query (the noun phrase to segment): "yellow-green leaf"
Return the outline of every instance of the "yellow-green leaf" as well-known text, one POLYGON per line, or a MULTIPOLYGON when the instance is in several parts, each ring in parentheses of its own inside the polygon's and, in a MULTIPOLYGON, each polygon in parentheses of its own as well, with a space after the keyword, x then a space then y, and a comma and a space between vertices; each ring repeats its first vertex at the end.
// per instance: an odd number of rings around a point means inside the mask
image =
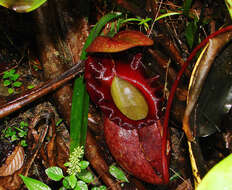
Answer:
POLYGON ((230 155, 220 162, 213 167, 206 175, 203 179, 199 186, 195 189, 198 190, 220 190, 218 189, 228 190, 232 189, 232 154, 230 154, 230 155))
POLYGON ((36 9, 42 5, 42 4, 46 2, 46 0, 1 0, 0 2, 0 6, 1 5, 5 7, 13 10, 17 12, 23 13, 32 11, 36 9))

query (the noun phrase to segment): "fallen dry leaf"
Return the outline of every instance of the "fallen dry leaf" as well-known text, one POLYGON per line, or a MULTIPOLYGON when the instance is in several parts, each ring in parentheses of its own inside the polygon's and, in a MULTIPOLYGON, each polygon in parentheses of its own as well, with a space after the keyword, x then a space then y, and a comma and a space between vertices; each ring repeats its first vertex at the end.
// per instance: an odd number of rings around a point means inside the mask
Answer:
POLYGON ((17 146, 10 156, 8 156, 8 157, 3 165, 1 166, 0 171, 0 176, 7 176, 11 175, 15 172, 21 168, 24 162, 24 150, 21 146, 17 146))

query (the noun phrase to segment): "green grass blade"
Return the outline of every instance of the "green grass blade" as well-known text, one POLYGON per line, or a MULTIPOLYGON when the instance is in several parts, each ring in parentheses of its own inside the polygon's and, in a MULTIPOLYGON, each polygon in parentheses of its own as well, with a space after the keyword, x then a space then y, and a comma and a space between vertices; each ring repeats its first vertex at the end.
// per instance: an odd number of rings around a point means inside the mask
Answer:
POLYGON ((84 88, 84 93, 83 108, 83 115, 82 130, 81 135, 82 133, 80 140, 80 145, 84 147, 85 147, 86 139, 87 130, 88 122, 88 116, 89 100, 89 96, 86 90, 86 88, 84 88))
POLYGON ((183 5, 184 11, 183 9, 183 14, 186 16, 188 16, 189 12, 190 8, 191 10, 192 0, 185 0, 183 5))
POLYGON ((169 12, 164 14, 163 14, 156 18, 155 21, 155 22, 163 18, 174 15, 179 15, 183 13, 177 12, 169 12))
POLYGON ((74 85, 73 95, 72 100, 71 117, 70 122, 70 140, 71 138, 70 147, 70 152, 72 152, 73 151, 75 147, 84 145, 85 143, 87 129, 88 109, 89 103, 89 99, 88 95, 86 91, 83 77, 79 77, 81 78, 76 79, 74 85))

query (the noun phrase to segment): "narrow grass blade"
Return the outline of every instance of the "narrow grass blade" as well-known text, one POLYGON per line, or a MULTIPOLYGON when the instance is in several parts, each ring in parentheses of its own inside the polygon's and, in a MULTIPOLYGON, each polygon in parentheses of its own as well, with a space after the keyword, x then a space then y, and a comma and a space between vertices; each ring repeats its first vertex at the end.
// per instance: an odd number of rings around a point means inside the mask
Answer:
POLYGON ((83 76, 79 78, 75 80, 73 93, 72 104, 71 112, 70 129, 70 136, 71 140, 70 145, 70 152, 72 152, 76 146, 84 146, 85 144, 87 129, 88 111, 89 101, 89 97, 86 91, 83 76))

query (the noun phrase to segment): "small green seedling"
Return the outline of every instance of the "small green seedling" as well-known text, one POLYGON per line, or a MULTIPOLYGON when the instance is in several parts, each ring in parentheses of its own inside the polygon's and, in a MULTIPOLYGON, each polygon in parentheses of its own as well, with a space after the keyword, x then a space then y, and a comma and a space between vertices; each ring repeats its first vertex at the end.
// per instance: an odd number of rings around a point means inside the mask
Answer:
POLYGON ((28 129, 28 123, 24 121, 21 121, 19 125, 20 126, 16 126, 8 127, 4 130, 3 131, 3 137, 8 139, 12 142, 15 142, 13 141, 19 140, 21 145, 21 146, 26 147, 27 145, 26 141, 28 129))
MULTIPOLYGON (((82 161, 84 152, 83 147, 78 147, 74 149, 74 150, 70 155, 69 161, 64 165, 68 167, 67 173, 68 171, 69 176, 64 176, 62 169, 58 167, 54 166, 46 169, 45 172, 50 179, 57 182, 62 180, 62 185, 63 185, 59 190, 67 189, 82 190, 88 190, 88 185, 90 184, 94 185, 94 178, 93 174, 86 168, 89 166, 89 162, 84 160, 83 159, 82 161)), ((44 184, 40 181, 27 177, 20 175, 25 184, 29 190, 36 190, 44 188, 48 190, 51 188, 44 184)), ((129 182, 125 175, 123 171, 114 165, 111 165, 109 169, 110 174, 112 175, 122 184, 125 182, 129 182)), ((106 190, 107 188, 106 186, 102 185, 100 186, 95 186, 90 189, 92 190, 106 190)))
POLYGON ((12 70, 6 71, 4 72, 3 77, 3 85, 6 87, 8 87, 8 92, 9 94, 13 94, 15 91, 15 89, 22 86, 22 82, 18 81, 18 80, 20 76, 18 73, 17 74, 15 69, 10 69, 12 70))
POLYGON ((59 126, 63 123, 63 119, 59 119, 56 123, 57 128, 59 126))
POLYGON ((36 86, 32 85, 28 85, 27 88, 28 90, 29 88, 29 90, 34 88, 36 86))

